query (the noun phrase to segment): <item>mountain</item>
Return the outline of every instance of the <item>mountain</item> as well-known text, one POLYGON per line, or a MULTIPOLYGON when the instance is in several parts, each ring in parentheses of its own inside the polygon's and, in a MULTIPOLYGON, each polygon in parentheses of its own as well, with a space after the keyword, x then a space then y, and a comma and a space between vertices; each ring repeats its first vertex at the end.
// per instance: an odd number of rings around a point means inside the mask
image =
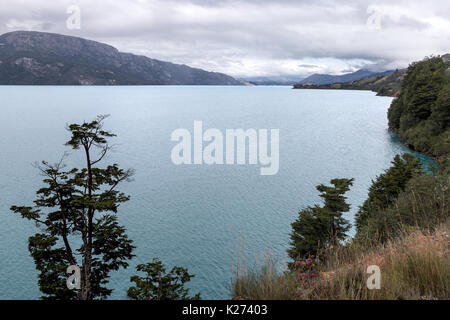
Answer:
POLYGON ((341 75, 314 74, 306 78, 299 76, 286 75, 284 76, 250 77, 246 77, 245 80, 253 84, 258 85, 318 85, 331 84, 339 82, 344 82, 353 81, 375 76, 382 76, 390 74, 394 72, 392 70, 380 72, 376 72, 370 71, 366 69, 361 69, 357 71, 352 73, 341 75))
POLYGON ((0 85, 7 85, 242 85, 242 82, 222 73, 210 72, 184 65, 175 64, 128 53, 119 52, 116 48, 105 44, 81 38, 49 33, 21 31, 17 31, 0 35, 0 85))
POLYGON ((298 84, 314 84, 319 85, 353 81, 375 76, 382 75, 387 75, 392 73, 392 70, 381 72, 375 72, 365 69, 361 69, 355 72, 342 75, 315 74, 312 75, 299 82, 298 84))
POLYGON ((294 89, 335 89, 358 90, 370 90, 376 92, 380 96, 397 96, 399 93, 401 85, 401 82, 404 77, 406 73, 406 69, 401 69, 393 72, 387 75, 377 75, 362 79, 353 81, 319 85, 313 84, 298 84, 294 86, 294 89))
MULTIPOLYGON (((338 82, 330 84, 298 84, 294 85, 294 89, 333 89, 356 90, 370 90, 376 92, 378 96, 389 96, 396 97, 400 94, 401 84, 407 73, 408 68, 395 70, 394 72, 384 75, 374 75, 363 79, 345 82, 338 82)), ((445 65, 448 74, 450 74, 450 54, 445 54, 440 57, 445 65)))
POLYGON ((300 76, 284 75, 280 75, 282 76, 263 76, 245 77, 244 80, 255 85, 275 85, 290 86, 295 84, 304 79, 300 76))

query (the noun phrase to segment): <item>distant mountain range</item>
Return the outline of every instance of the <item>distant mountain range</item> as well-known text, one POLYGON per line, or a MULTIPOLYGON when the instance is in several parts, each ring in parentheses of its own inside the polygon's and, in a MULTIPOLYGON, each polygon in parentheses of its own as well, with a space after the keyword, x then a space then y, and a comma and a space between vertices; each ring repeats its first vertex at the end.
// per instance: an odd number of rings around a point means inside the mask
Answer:
POLYGON ((294 85, 294 89, 337 89, 360 90, 369 90, 377 92, 377 95, 382 96, 397 96, 400 90, 401 82, 404 77, 406 73, 406 69, 400 69, 402 70, 397 70, 390 74, 386 75, 377 75, 366 78, 363 79, 345 82, 340 82, 329 84, 298 84, 294 85))
POLYGON ((394 72, 393 70, 386 71, 380 72, 375 72, 365 69, 360 69, 358 71, 341 75, 316 74, 314 74, 297 83, 300 84, 313 84, 317 85, 330 84, 340 82, 346 82, 353 81, 375 76, 381 76, 388 75, 394 72))
POLYGON ((290 86, 300 82, 300 81, 304 79, 304 77, 298 76, 286 75, 283 75, 279 76, 261 76, 247 77, 243 78, 249 83, 255 85, 279 85, 290 86))
POLYGON ((380 72, 375 72, 365 69, 361 69, 355 72, 342 75, 314 74, 305 78, 300 76, 296 76, 288 75, 283 76, 251 77, 246 77, 245 81, 255 85, 317 85, 332 84, 338 82, 345 82, 358 80, 374 76, 381 76, 388 75, 394 72, 393 70, 384 71, 380 72))
MULTIPOLYGON (((401 83, 406 74, 407 70, 406 68, 396 70, 385 75, 379 74, 369 76, 362 79, 338 82, 327 84, 323 84, 301 83, 294 85, 294 89, 336 89, 359 90, 370 90, 376 92, 380 96, 398 96, 401 88, 401 83)), ((447 68, 447 73, 450 74, 450 53, 445 55, 441 56, 447 68)))
POLYGON ((211 72, 183 65, 175 64, 128 53, 119 52, 116 48, 105 44, 81 38, 49 33, 21 31, 17 31, 0 35, 0 85, 7 85, 242 85, 243 82, 221 73, 211 72))

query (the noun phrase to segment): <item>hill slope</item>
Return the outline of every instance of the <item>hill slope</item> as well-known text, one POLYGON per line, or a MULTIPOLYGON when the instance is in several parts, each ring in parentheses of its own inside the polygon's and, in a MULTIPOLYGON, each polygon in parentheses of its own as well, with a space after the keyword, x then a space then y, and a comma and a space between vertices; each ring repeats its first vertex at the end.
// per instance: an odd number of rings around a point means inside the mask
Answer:
POLYGON ((128 53, 119 52, 116 48, 102 43, 75 37, 56 34, 37 32, 18 31, 0 35, 0 84, 5 85, 159 85, 241 85, 242 83, 227 75, 203 70, 153 59, 128 53))
POLYGON ((320 85, 331 84, 339 82, 344 82, 353 81, 375 76, 387 75, 392 73, 394 71, 374 72, 365 69, 361 69, 355 72, 342 75, 315 74, 308 77, 299 82, 299 84, 307 84, 320 85))
POLYGON ((401 140, 411 148, 420 152, 427 153, 445 158, 450 154, 450 63, 449 54, 442 57, 435 57, 427 58, 421 61, 412 63, 408 68, 406 75, 401 85, 401 90, 399 96, 392 102, 388 112, 389 126, 398 134, 401 140))
POLYGON ((406 69, 400 69, 402 70, 397 70, 390 74, 386 75, 376 75, 366 78, 358 80, 346 82, 340 82, 329 84, 315 85, 317 84, 298 84, 294 86, 294 89, 335 89, 358 90, 370 90, 376 92, 380 96, 397 96, 399 93, 401 85, 401 82, 404 77, 406 73, 406 69))
MULTIPOLYGON (((294 85, 294 89, 335 89, 358 90, 370 90, 376 92, 380 96, 391 96, 396 97, 400 94, 401 84, 407 73, 407 68, 403 69, 399 69, 389 74, 383 75, 375 75, 361 79, 344 82, 337 82, 329 84, 309 84, 301 83, 294 85)), ((447 72, 450 72, 450 54, 446 54, 441 57, 447 69, 447 72)))

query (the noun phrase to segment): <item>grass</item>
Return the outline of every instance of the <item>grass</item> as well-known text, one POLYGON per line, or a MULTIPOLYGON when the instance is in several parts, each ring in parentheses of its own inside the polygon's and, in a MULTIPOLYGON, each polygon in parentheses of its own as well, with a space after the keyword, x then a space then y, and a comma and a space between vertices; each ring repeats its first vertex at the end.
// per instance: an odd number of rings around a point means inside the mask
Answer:
POLYGON ((439 225, 430 232, 426 232, 411 228, 404 230, 402 235, 383 243, 367 245, 356 242, 348 245, 328 249, 315 259, 316 264, 306 277, 302 277, 299 271, 281 273, 275 262, 270 259, 266 259, 264 266, 253 270, 237 272, 233 285, 232 294, 235 299, 287 300, 294 299, 348 299, 357 300, 380 299, 450 299, 450 222, 439 225), (369 276, 366 272, 368 265, 378 265, 381 270, 381 289, 369 290, 365 284, 369 276), (315 272, 318 277, 310 277, 311 272, 315 272))
POLYGON ((239 265, 233 284, 234 299, 270 300, 290 300, 295 298, 297 287, 292 275, 280 275, 279 271, 280 267, 276 261, 270 257, 266 257, 264 264, 253 270, 249 270, 239 265))

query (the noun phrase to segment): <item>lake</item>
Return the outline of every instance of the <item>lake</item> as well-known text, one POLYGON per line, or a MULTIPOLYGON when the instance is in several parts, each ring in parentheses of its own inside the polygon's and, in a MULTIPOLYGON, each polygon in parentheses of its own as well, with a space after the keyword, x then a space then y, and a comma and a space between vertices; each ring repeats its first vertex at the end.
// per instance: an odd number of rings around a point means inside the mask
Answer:
POLYGON ((119 189, 131 195, 131 200, 119 208, 119 218, 137 247, 130 267, 113 274, 109 287, 115 289, 111 298, 118 299, 125 297, 135 265, 158 257, 169 266, 183 266, 196 275, 190 283, 191 293, 201 292, 202 298, 215 299, 228 298, 237 260, 252 265, 262 262, 267 253, 282 263, 287 261, 286 252, 289 243, 290 223, 295 220, 300 209, 320 202, 315 186, 336 177, 356 178, 348 197, 353 209, 345 216, 352 221, 357 208, 365 200, 371 180, 387 168, 394 155, 408 151, 388 129, 386 114, 392 98, 380 97, 369 91, 293 90, 289 87, 207 87, 203 86, 103 87, 74 87, 0 86, 0 299, 37 299, 41 295, 37 285, 37 273, 27 248, 27 238, 38 231, 34 224, 24 220, 9 211, 10 205, 31 205, 42 178, 32 164, 37 161, 57 162, 65 151, 71 151, 69 165, 80 165, 78 153, 62 145, 70 138, 64 125, 93 119, 100 114, 109 114, 104 127, 116 133, 114 152, 109 155, 107 161, 136 171, 133 182, 123 184, 119 189), (195 120, 202 121, 204 128, 231 129, 279 129, 279 172, 275 175, 260 175, 260 165, 175 165, 171 159, 171 151, 175 144, 170 138, 173 131, 181 127, 192 131, 195 120))

